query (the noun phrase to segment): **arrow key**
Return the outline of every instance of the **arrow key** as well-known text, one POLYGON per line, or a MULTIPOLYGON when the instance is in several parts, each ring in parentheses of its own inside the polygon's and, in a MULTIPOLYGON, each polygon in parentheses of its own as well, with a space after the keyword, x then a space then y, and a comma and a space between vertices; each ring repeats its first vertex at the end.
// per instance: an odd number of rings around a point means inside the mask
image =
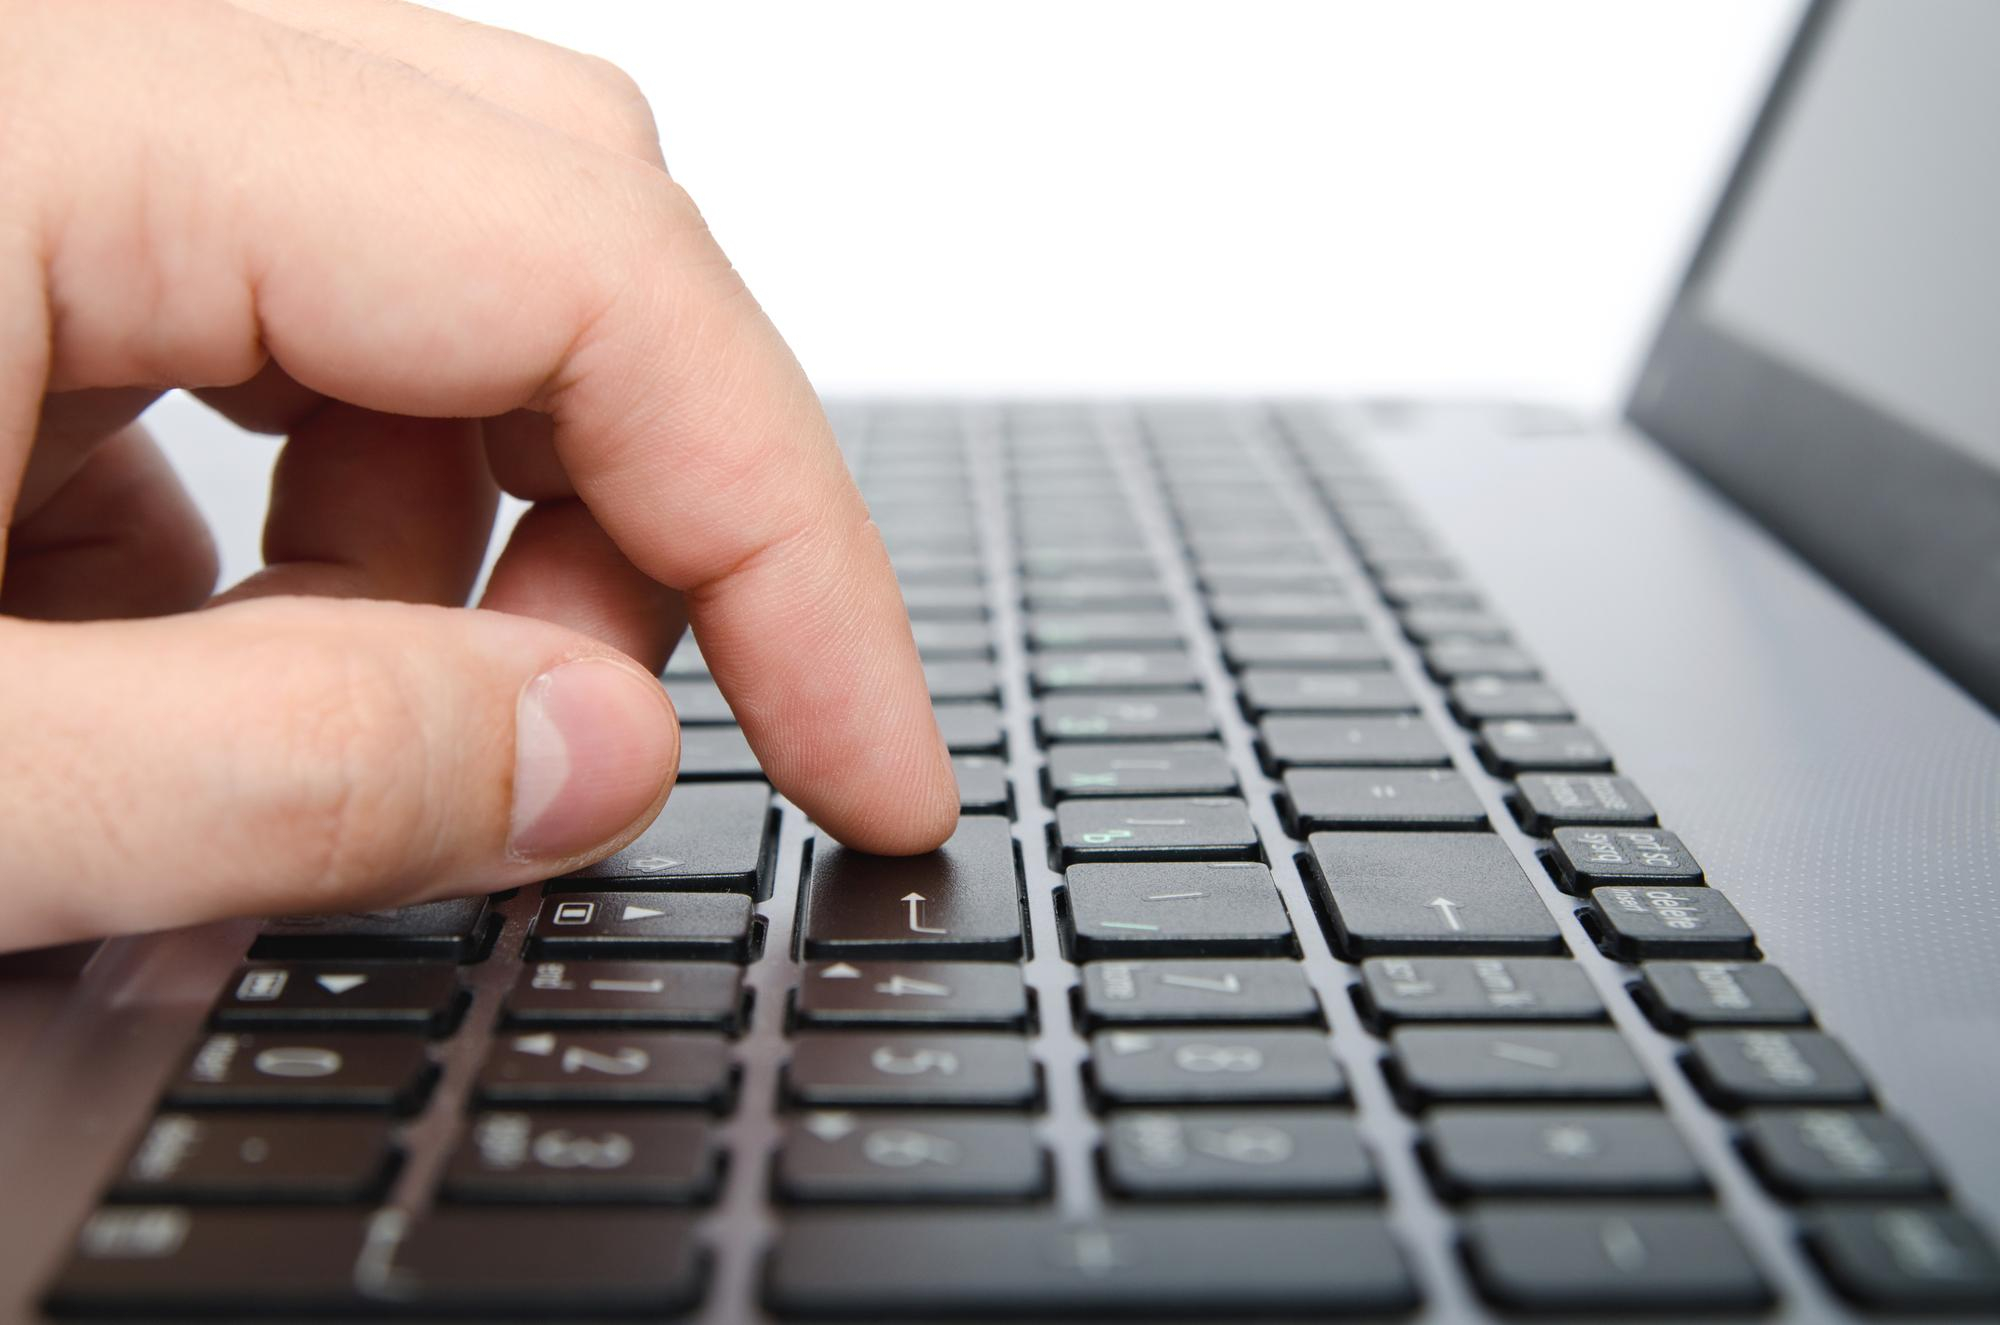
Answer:
POLYGON ((757 932, 751 898, 739 893, 598 892, 546 896, 530 936, 530 952, 536 956, 612 957, 633 956, 701 958, 741 962, 751 957, 757 932))
POLYGON ((739 1029, 744 1009, 741 969, 728 963, 546 960, 524 965, 503 1009, 510 1026, 642 1026, 698 1028, 733 1033, 739 1029))
POLYGON ((842 961, 808 963, 794 1002, 794 1017, 799 1024, 816 1027, 879 1027, 997 1029, 1020 1029, 1027 1024, 1029 1007, 1020 967, 1002 963, 842 961))
POLYGON ((1280 960, 1164 960, 1156 961, 1097 961, 1084 966, 1079 1002, 1082 1018, 1088 1026, 1200 1024, 1212 1023, 1321 1024, 1320 1007, 1299 963, 1280 960))
POLYGON ((1504 842, 1491 834, 1407 832, 1315 833, 1310 839, 1312 880, 1320 890, 1339 951, 1351 959, 1380 954, 1560 952, 1560 934, 1542 899, 1504 842))
POLYGON ((211 1015, 214 1024, 228 1026, 323 1027, 346 1029, 391 1028, 442 1034, 455 1022, 467 999, 453 965, 439 963, 394 963, 252 962, 238 968, 230 977, 211 1015))

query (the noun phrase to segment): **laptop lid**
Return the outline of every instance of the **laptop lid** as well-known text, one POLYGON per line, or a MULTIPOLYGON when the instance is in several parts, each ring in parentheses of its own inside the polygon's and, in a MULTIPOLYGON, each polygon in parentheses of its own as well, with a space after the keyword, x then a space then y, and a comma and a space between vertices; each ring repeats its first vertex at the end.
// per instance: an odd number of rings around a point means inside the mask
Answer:
POLYGON ((2000 6, 1985 0, 1818 0, 1807 13, 1637 382, 1626 410, 1631 421, 1740 503, 1989 707, 2000 711, 2000 149, 2000 6))

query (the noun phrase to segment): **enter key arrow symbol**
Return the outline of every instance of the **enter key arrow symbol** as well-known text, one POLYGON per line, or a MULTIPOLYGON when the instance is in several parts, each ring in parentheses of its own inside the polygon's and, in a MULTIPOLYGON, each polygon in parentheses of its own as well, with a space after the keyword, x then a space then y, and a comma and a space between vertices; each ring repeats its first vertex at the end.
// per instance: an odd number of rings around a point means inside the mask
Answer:
POLYGON ((1446 926, 1453 932, 1461 932, 1464 927, 1459 915, 1459 902, 1439 896, 1425 905, 1438 912, 1446 926))
POLYGON ((908 929, 914 933, 945 935, 949 931, 945 928, 924 926, 921 922, 921 907, 928 899, 922 894, 913 891, 899 899, 908 906, 908 929))

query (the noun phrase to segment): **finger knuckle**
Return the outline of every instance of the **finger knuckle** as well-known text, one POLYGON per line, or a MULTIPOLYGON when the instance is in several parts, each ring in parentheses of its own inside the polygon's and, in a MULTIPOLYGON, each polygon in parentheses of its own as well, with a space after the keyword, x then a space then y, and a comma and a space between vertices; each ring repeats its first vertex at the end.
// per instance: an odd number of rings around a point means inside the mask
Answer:
POLYGON ((656 160, 659 155, 658 126, 650 103, 638 81, 613 61, 594 55, 565 52, 581 98, 604 129, 610 145, 628 154, 656 160))

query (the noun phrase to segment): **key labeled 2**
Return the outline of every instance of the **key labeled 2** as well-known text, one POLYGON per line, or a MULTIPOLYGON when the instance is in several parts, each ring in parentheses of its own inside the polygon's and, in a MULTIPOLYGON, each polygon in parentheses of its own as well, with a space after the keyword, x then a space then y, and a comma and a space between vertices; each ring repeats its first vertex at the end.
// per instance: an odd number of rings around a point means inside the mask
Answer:
POLYGON ((734 1081, 727 1041, 719 1036, 690 1033, 562 1033, 542 1029, 498 1036, 474 1086, 479 1100, 498 1104, 587 1103, 700 1107, 720 1111, 727 1106, 734 1081))

